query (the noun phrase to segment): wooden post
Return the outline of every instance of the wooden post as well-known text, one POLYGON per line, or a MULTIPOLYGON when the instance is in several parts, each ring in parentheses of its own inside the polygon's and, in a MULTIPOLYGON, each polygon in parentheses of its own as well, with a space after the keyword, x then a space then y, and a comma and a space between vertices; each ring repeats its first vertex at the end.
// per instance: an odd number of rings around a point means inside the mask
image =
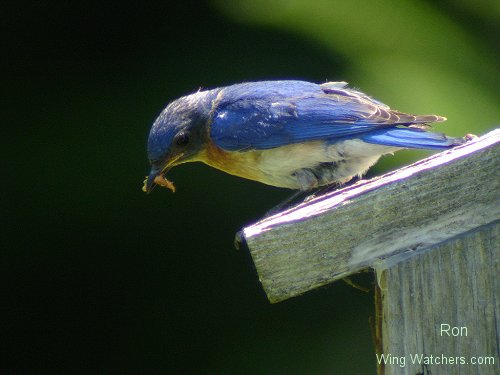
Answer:
POLYGON ((500 195, 500 130, 495 130, 466 144, 438 154, 383 176, 356 184, 313 199, 244 228, 243 232, 262 284, 271 303, 278 302, 368 268, 374 268, 377 276, 380 344, 374 359, 379 361, 379 374, 500 374, 500 247, 499 243, 500 195))

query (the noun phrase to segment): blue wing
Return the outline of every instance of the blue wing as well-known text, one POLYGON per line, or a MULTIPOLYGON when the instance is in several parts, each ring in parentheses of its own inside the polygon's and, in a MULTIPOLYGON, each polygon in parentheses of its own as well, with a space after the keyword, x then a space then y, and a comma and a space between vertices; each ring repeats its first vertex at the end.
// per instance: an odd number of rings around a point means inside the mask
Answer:
POLYGON ((224 88, 219 95, 219 101, 216 105, 212 120, 210 133, 212 141, 220 148, 230 151, 237 151, 253 149, 263 150, 290 144, 318 140, 326 140, 332 143, 342 139, 355 137, 363 139, 367 142, 401 147, 434 148, 450 147, 450 139, 440 134, 429 133, 419 129, 399 128, 395 127, 445 120, 438 116, 414 116, 398 112, 360 92, 346 88, 346 82, 333 82, 320 85, 301 81, 266 81, 234 85, 224 88))

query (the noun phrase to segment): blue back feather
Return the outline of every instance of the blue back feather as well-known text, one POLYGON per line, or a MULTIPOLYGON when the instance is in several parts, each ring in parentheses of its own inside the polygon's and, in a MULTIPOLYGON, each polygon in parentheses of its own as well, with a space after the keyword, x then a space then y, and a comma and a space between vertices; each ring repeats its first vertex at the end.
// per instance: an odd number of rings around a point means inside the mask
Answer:
POLYGON ((367 142, 400 147, 431 148, 445 148, 453 145, 454 140, 443 135, 431 133, 418 129, 395 127, 434 121, 438 118, 434 116, 413 116, 390 110, 387 106, 357 91, 344 88, 345 83, 329 83, 321 85, 300 81, 266 81, 234 85, 224 88, 220 93, 220 99, 213 114, 210 134, 213 142, 221 148, 230 151, 239 151, 251 149, 268 149, 290 144, 318 140, 325 140, 332 143, 349 138, 360 138, 367 142))

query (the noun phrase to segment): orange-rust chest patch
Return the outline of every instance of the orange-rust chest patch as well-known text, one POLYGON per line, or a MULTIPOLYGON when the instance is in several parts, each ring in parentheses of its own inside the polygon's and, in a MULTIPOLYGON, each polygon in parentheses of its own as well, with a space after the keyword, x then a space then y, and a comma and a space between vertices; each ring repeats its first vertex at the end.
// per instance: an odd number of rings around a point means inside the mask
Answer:
POLYGON ((206 149, 199 155, 199 160, 211 166, 227 173, 252 180, 260 181, 264 178, 262 171, 258 168, 261 151, 255 150, 236 152, 231 152, 223 150, 210 141, 208 140, 206 149))

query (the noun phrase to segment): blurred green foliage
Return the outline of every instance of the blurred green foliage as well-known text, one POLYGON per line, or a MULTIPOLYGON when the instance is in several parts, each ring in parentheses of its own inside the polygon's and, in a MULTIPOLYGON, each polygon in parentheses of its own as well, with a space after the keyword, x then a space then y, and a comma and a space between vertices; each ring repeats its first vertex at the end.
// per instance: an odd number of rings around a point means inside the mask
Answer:
MULTIPOLYGON (((259 0, 249 1, 238 0, 229 2, 216 2, 219 8, 235 19, 262 27, 275 27, 306 36, 310 39, 319 42, 328 50, 341 55, 348 61, 346 74, 352 83, 378 98, 403 111, 444 113, 450 120, 447 129, 457 134, 470 131, 471 127, 477 132, 481 132, 493 126, 499 117, 499 90, 500 78, 497 58, 482 40, 470 34, 459 24, 450 19, 446 13, 425 2, 409 0, 395 1, 386 0, 372 1, 355 0, 351 1, 319 0, 314 1, 300 0, 259 0)), ((331 76, 324 79, 339 78, 332 69, 331 76)), ((498 9, 498 1, 490 4, 498 9)))
MULTIPOLYGON (((495 48, 488 44, 496 42, 470 32, 464 24, 451 18, 447 8, 438 8, 434 2, 411 0, 380 0, 376 1, 354 0, 349 1, 335 0, 260 0, 248 1, 242 0, 228 1, 218 0, 213 3, 232 19, 257 27, 282 29, 307 38, 315 43, 319 43, 333 54, 340 54, 346 62, 344 75, 340 76, 333 68, 325 74, 325 80, 345 80, 394 108, 410 113, 436 113, 447 117, 449 121, 437 129, 449 134, 459 136, 468 133, 482 134, 497 125, 500 117, 500 72, 495 48)), ((444 4, 453 7, 459 7, 481 19, 500 21, 500 2, 486 0, 478 2, 472 1, 444 4)), ((412 158, 424 155, 420 152, 406 152, 412 158)))

